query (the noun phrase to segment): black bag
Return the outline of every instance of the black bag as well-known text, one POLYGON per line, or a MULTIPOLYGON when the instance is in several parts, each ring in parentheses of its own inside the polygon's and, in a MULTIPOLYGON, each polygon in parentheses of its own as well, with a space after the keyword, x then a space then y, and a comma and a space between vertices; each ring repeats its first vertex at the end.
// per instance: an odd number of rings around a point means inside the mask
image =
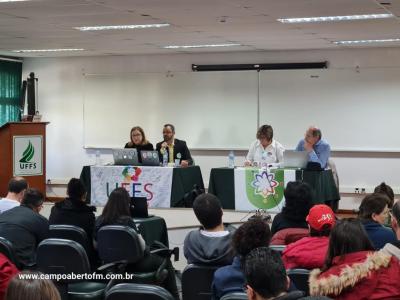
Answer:
POLYGON ((176 207, 182 207, 191 208, 193 207, 193 203, 197 196, 201 195, 201 194, 205 193, 205 190, 201 188, 196 184, 194 184, 193 189, 184 195, 182 199, 176 204, 176 207))

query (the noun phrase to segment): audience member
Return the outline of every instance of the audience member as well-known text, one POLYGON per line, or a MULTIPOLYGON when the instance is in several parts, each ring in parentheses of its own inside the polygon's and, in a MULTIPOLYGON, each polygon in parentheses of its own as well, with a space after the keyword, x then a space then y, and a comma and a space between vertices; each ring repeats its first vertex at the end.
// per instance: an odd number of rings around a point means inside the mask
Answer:
MULTIPOLYGON (((144 257, 138 262, 127 267, 130 269, 139 272, 149 272, 157 270, 164 260, 165 259, 154 254, 151 254, 142 237, 139 233, 137 227, 130 214, 130 197, 127 191, 123 188, 116 188, 110 195, 101 215, 96 219, 95 228, 95 238, 97 237, 97 233, 100 228, 107 225, 123 225, 131 228, 138 232, 139 241, 144 251, 144 257)), ((179 296, 176 284, 175 273, 174 269, 170 261, 168 260, 167 265, 168 275, 166 279, 163 283, 163 286, 178 300, 179 300, 179 296)))
MULTIPOLYGON (((394 202, 394 193, 392 188, 384 182, 381 183, 381 184, 375 187, 374 192, 375 193, 379 193, 387 196, 389 200, 388 204, 388 208, 391 209, 392 209, 394 202)), ((391 227, 391 215, 389 214, 384 224, 384 226, 389 227, 391 227)))
POLYGON ((322 135, 321 130, 312 126, 308 128, 305 134, 305 138, 301 140, 298 144, 296 148, 297 151, 307 151, 308 153, 309 162, 318 163, 323 170, 327 167, 328 160, 330 156, 330 146, 327 141, 322 139, 322 135))
POLYGON ((15 276, 10 282, 6 292, 5 300, 61 300, 60 294, 57 289, 51 280, 35 278, 35 275, 39 277, 41 274, 40 272, 23 271, 19 275, 15 276))
POLYGON ((233 233, 235 229, 232 225, 223 225, 222 219, 223 211, 219 199, 212 194, 200 194, 195 200, 193 204, 193 209, 196 216, 201 225, 200 229, 189 232, 185 238, 184 243, 184 254, 189 264, 191 263, 205 265, 211 265, 222 266, 232 263, 233 253, 230 246, 233 233))
POLYGON ((73 225, 81 228, 85 231, 88 238, 90 250, 88 254, 92 267, 95 267, 96 256, 93 247, 93 234, 95 226, 95 215, 96 207, 87 205, 85 201, 87 193, 83 184, 78 178, 72 178, 67 185, 67 198, 63 201, 57 203, 52 207, 49 219, 49 224, 73 225))
POLYGON ((153 144, 150 143, 146 138, 144 131, 141 127, 137 126, 136 126, 131 129, 130 134, 130 142, 129 142, 125 144, 125 148, 136 148, 138 152, 138 157, 140 163, 141 161, 141 157, 140 152, 143 150, 154 150, 153 144))
POLYGON ((242 266, 244 262, 244 259, 249 252, 255 248, 268 246, 271 238, 271 234, 269 226, 265 221, 258 217, 254 217, 243 224, 234 232, 232 239, 232 246, 236 256, 235 256, 231 265, 225 266, 220 268, 214 273, 214 277, 212 285, 213 299, 218 300, 224 295, 233 292, 243 292, 243 288, 245 281, 244 275, 242 271, 242 266))
POLYGON ((277 165, 283 161, 283 157, 284 147, 278 142, 273 138, 273 130, 272 126, 268 125, 263 125, 257 130, 256 140, 251 145, 245 160, 245 166, 250 166, 254 163, 257 163, 257 165, 277 165))
POLYGON ((309 269, 320 268, 324 265, 325 258, 328 248, 330 232, 335 223, 335 216, 332 210, 328 205, 320 204, 312 207, 306 219, 309 225, 310 237, 305 237, 287 246, 281 255, 286 269, 301 268, 309 269))
POLYGON ((244 267, 244 272, 246 280, 246 284, 245 286, 249 300, 270 300, 274 299, 278 300, 311 299, 329 299, 324 297, 303 297, 304 293, 301 291, 296 291, 288 292, 290 280, 287 276, 286 271, 279 253, 266 247, 261 247, 252 250, 245 258, 244 267))
POLYGON ((381 251, 390 254, 394 256, 398 259, 400 260, 400 240, 399 242, 400 236, 400 202, 396 202, 393 206, 391 214, 391 226, 396 236, 396 241, 389 243, 388 243, 383 247, 381 251))
POLYGON ((168 154, 168 163, 174 163, 176 159, 180 160, 180 165, 184 167, 188 166, 193 164, 193 160, 190 153, 185 141, 181 140, 175 138, 175 127, 171 124, 165 124, 163 128, 163 141, 156 144, 156 149, 159 153, 161 159, 166 150, 168 154))
POLYGON ((322 270, 318 269, 312 271, 309 278, 311 295, 323 295, 343 300, 364 299, 362 300, 383 299, 400 299, 400 284, 398 277, 400 270, 399 262, 396 258, 381 251, 376 252, 361 223, 358 219, 344 219, 338 222, 331 232, 328 251, 325 264, 322 270))
POLYGON ((0 254, 0 300, 4 300, 6 290, 10 280, 16 275, 19 271, 16 267, 6 256, 1 253, 0 254))
POLYGON ((284 229, 291 228, 301 228, 308 230, 308 225, 306 221, 306 217, 309 211, 312 206, 312 192, 310 186, 306 183, 298 181, 293 182, 289 182, 286 187, 284 191, 285 201, 285 205, 283 208, 281 213, 279 213, 274 217, 271 229, 273 235, 279 231, 284 229))
POLYGON ((22 177, 14 177, 9 181, 8 186, 8 192, 5 198, 1 198, 0 201, 0 213, 1 213, 10 209, 14 207, 19 206, 22 199, 27 188, 28 188, 28 184, 26 180, 22 177))
POLYGON ((384 227, 383 225, 387 219, 389 214, 389 210, 388 206, 389 200, 387 196, 378 193, 374 193, 365 197, 362 201, 359 210, 359 216, 368 235, 374 246, 378 250, 383 248, 386 243, 391 243, 397 240, 392 230, 384 227))
POLYGON ((34 265, 36 260, 36 250, 37 246, 40 242, 48 237, 49 224, 47 219, 39 214, 39 213, 43 206, 44 198, 41 192, 33 188, 26 190, 20 206, 15 207, 1 214, 0 215, 0 235, 8 240, 12 243, 19 261, 24 267, 34 265))
POLYGON ((389 200, 388 207, 391 209, 393 207, 394 201, 394 193, 392 188, 384 182, 381 183, 381 184, 375 187, 374 192, 375 193, 377 193, 382 194, 387 196, 389 200))

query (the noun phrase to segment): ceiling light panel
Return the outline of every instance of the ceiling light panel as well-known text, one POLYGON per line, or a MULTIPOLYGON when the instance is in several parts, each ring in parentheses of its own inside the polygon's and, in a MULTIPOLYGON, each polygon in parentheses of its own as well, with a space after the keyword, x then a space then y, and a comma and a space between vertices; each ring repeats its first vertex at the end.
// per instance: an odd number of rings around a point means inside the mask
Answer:
POLYGON ((315 17, 293 18, 288 18, 276 19, 280 22, 285 23, 302 23, 325 22, 336 22, 345 21, 362 20, 379 19, 383 19, 392 18, 395 16, 392 14, 365 14, 361 15, 356 15, 334 16, 329 16, 315 17))

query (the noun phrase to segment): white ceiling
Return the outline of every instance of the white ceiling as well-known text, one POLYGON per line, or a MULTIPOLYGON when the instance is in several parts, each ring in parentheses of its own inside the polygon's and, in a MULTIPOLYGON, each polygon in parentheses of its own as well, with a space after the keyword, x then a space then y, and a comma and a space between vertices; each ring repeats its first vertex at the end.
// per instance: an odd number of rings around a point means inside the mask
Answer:
MULTIPOLYGON (((390 19, 305 24, 284 24, 275 20, 279 18, 384 13, 390 12, 396 16, 400 15, 400 0, 248 0, 34 0, 25 2, 0 3, 0 54, 19 57, 60 56, 151 54, 161 54, 197 52, 275 50, 314 49, 337 49, 355 46, 341 46, 333 44, 333 41, 344 40, 400 38, 400 23, 398 17, 390 19), (172 26, 156 29, 120 30, 89 32, 82 32, 73 28, 79 26, 142 24, 149 23, 168 23, 172 26), (220 44, 221 43, 237 43, 243 46, 179 50, 175 49, 162 49, 168 45, 220 44), (57 53, 23 54, 10 52, 19 49, 48 49, 50 48, 84 48, 86 51, 57 53)), ((392 43, 366 45, 363 47, 400 47, 400 42, 392 43)))

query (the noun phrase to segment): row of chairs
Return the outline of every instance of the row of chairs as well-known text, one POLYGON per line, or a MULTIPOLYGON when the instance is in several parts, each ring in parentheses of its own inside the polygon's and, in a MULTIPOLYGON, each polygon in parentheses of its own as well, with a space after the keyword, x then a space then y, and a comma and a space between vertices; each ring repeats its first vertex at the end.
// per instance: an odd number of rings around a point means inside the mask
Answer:
MULTIPOLYGON (((211 288, 214 273, 219 267, 207 266, 202 266, 190 264, 185 269, 182 274, 182 292, 183 300, 210 300, 212 295, 211 288)), ((287 270, 287 274, 296 287, 298 289, 302 291, 307 295, 309 295, 309 289, 308 280, 310 271, 305 269, 293 269, 287 270)), ((243 299, 234 297, 246 295, 245 293, 235 293, 231 295, 234 298, 226 298, 225 300, 232 299, 230 300, 239 299, 243 299)))
MULTIPOLYGON (((119 281, 100 282, 80 280, 69 278, 65 275, 72 274, 92 274, 87 254, 89 249, 89 242, 83 229, 75 226, 65 225, 52 225, 50 228, 50 238, 43 241, 38 245, 37 252, 37 264, 36 269, 44 273, 64 276, 62 280, 55 282, 63 299, 104 299, 104 292, 119 281)), ((107 273, 125 273, 128 264, 133 264, 143 258, 144 252, 140 244, 137 233, 131 228, 123 226, 116 226, 112 225, 103 227, 98 231, 97 244, 99 259, 105 264, 96 271, 104 275, 107 273)), ((130 272, 133 282, 148 283, 159 283, 163 281, 167 274, 166 265, 167 259, 171 256, 171 252, 168 248, 153 250, 152 253, 157 252, 165 258, 164 261, 156 271, 143 273, 130 272)), ((18 266, 18 262, 15 257, 12 244, 4 238, 0 238, 0 252, 2 252, 12 261, 18 266)), ((180 254, 175 252, 175 258, 180 254)))

